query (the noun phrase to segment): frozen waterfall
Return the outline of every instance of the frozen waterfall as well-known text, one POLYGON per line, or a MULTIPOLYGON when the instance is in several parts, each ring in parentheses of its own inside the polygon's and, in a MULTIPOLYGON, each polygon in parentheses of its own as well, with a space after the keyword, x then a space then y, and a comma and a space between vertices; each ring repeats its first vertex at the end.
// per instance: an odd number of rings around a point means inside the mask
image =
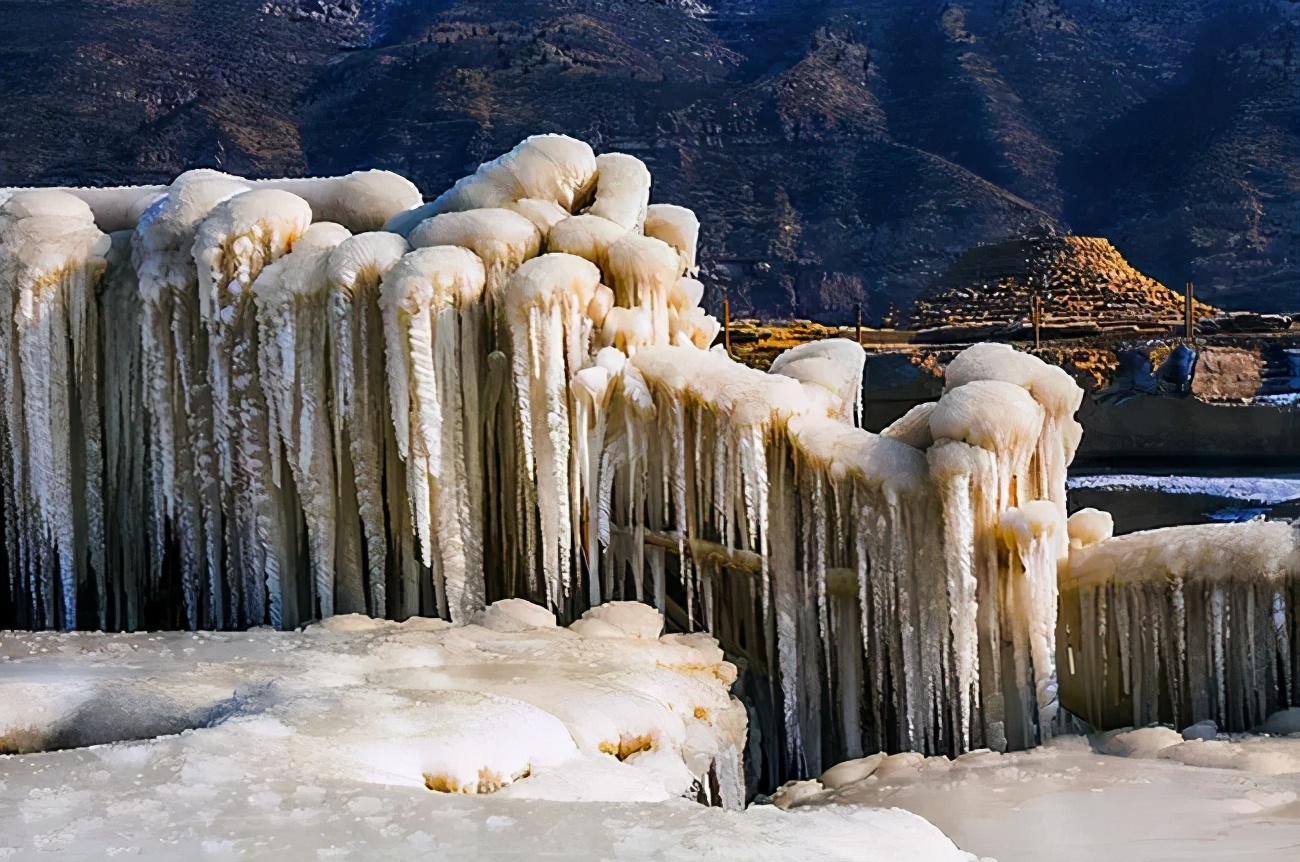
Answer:
POLYGON ((650 200, 650 171, 629 154, 599 155, 571 137, 531 137, 427 205, 403 178, 376 170, 333 179, 257 181, 197 170, 157 187, 0 191, 0 368, 6 585, 0 623, 34 628, 287 627, 342 611, 469 621, 494 599, 526 597, 573 621, 598 603, 627 598, 654 604, 677 630, 711 630, 775 709, 773 780, 882 748, 939 752, 1033 746, 1046 734, 1055 707, 1057 568, 1068 564, 1063 475, 1078 442, 1080 390, 1063 372, 1005 346, 977 345, 951 363, 945 395, 878 435, 860 429, 864 351, 853 341, 833 340, 791 349, 764 374, 711 347, 720 325, 700 307, 695 214, 650 200))

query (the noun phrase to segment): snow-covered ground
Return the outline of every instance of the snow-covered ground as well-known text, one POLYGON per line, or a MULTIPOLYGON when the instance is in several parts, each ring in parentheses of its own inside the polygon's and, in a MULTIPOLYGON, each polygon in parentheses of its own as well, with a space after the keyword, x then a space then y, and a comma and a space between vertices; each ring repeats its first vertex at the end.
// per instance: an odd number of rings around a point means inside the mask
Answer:
POLYGON ((1193 860, 1240 860, 1290 862, 1300 857, 1300 738, 1245 738, 1184 742, 1176 732, 1165 729, 1145 729, 1118 739, 1059 738, 1042 750, 1005 755, 981 751, 949 760, 897 754, 874 767, 871 760, 840 765, 825 777, 828 783, 850 782, 826 791, 811 784, 785 790, 794 811, 853 805, 898 806, 926 817, 966 850, 1005 862, 1183 862, 1193 860))
POLYGON ((727 694, 734 670, 707 636, 659 636, 659 616, 643 605, 606 606, 565 630, 540 608, 513 601, 493 606, 481 625, 458 627, 420 618, 403 624, 342 616, 300 632, 107 634, 0 633, 0 749, 23 752, 0 757, 0 859, 506 859, 969 860, 939 830, 909 812, 854 806, 784 812, 771 805, 733 811, 692 801, 701 791, 734 803, 740 781, 733 749, 744 742, 744 709, 727 694))

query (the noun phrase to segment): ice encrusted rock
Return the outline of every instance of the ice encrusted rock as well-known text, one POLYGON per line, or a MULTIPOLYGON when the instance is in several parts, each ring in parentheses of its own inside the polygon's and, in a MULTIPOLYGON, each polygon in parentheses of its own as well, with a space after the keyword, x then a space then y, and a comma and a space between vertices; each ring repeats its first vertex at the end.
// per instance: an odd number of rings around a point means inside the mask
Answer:
POLYGON ((1264 732, 1276 736, 1285 736, 1300 733, 1300 707, 1293 707, 1270 714, 1265 721, 1262 728, 1264 732))
POLYGON ((1187 741, 1198 740, 1214 740, 1217 736, 1218 730, 1214 721, 1206 719, 1183 729, 1181 733, 1182 738, 1187 741))

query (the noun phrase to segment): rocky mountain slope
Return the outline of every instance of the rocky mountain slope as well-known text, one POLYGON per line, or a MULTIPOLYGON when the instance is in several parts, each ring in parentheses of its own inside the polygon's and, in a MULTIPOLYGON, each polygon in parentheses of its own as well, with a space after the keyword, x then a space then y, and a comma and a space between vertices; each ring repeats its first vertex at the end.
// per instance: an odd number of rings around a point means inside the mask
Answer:
POLYGON ((0 132, 0 185, 155 181, 197 164, 253 175, 341 172, 365 165, 398 169, 431 194, 528 133, 561 130, 646 159, 659 183, 657 197, 689 204, 702 215, 706 282, 729 290, 736 313, 849 319, 858 303, 871 321, 905 308, 968 247, 1022 235, 1069 231, 1108 238, 1137 269, 1168 285, 1196 281, 1198 297, 1217 306, 1289 310, 1300 306, 1300 4, 1290 0, 852 0, 478 0, 215 0, 187 5, 151 0, 0 0, 0 85, 7 94, 0 132))

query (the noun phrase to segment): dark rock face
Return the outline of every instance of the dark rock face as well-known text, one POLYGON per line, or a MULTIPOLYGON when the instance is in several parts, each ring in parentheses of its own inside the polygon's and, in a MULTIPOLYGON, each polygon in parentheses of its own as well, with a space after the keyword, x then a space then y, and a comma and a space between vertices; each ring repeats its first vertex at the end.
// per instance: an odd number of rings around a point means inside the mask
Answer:
POLYGON ((872 322, 904 308, 968 247, 1011 237, 1065 231, 1108 237, 1135 268, 1174 288, 1193 279, 1199 298, 1220 307, 1283 311, 1300 306, 1300 4, 1283 0, 973 0, 903 3, 891 0, 510 0, 458 4, 440 0, 219 0, 188 5, 147 0, 9 0, 0 34, 0 84, 7 96, 0 132, 0 184, 157 182, 198 164, 253 175, 342 172, 362 166, 388 167, 408 175, 430 196, 529 133, 561 130, 646 159, 659 184, 655 196, 692 206, 702 216, 705 282, 730 291, 735 314, 800 315, 847 321, 860 303, 872 322))

